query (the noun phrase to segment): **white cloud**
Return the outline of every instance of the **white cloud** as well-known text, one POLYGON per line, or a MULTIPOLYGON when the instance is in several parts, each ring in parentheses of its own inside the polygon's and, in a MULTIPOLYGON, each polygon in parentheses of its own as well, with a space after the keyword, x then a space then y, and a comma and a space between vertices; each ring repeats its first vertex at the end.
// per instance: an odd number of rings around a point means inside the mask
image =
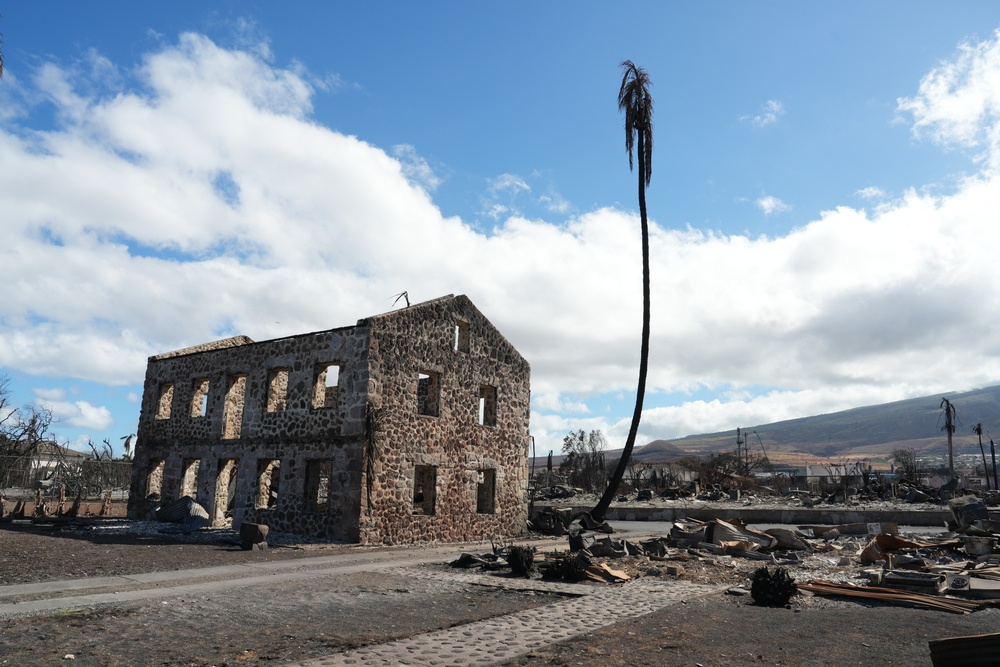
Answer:
POLYGON ((487 190, 483 197, 482 209, 481 214, 495 221, 500 221, 504 216, 513 215, 520 215, 519 197, 523 193, 531 193, 531 188, 522 177, 512 174, 504 173, 488 181, 487 190))
POLYGON ((932 140, 945 146, 983 148, 980 158, 987 161, 992 168, 1000 166, 997 161, 1000 145, 1000 30, 991 38, 979 43, 961 44, 955 58, 942 63, 922 79, 916 96, 909 98, 899 98, 897 108, 900 113, 913 116, 912 130, 915 136, 929 136, 932 140))
POLYGON ((489 207, 482 212, 487 217, 495 221, 499 221, 511 212, 508 207, 498 203, 489 204, 489 207))
POLYGON ((437 176, 425 158, 419 155, 414 147, 410 145, 398 145, 392 148, 394 154, 401 164, 404 175, 413 183, 423 187, 427 190, 433 192, 444 180, 437 176))
POLYGON ((482 197, 482 208, 480 214, 494 221, 500 221, 504 216, 524 216, 526 210, 536 210, 543 215, 555 214, 561 216, 569 214, 572 209, 571 205, 557 190, 553 183, 544 183, 549 178, 546 173, 534 170, 528 178, 513 174, 504 173, 488 181, 486 190, 482 197))
POLYGON ((504 193, 517 194, 521 192, 530 192, 531 188, 523 178, 512 174, 505 173, 490 181, 490 190, 494 193, 504 193))
POLYGON ((64 445, 75 451, 82 452, 89 454, 93 451, 91 447, 93 443, 93 439, 89 436, 82 434, 77 436, 70 441, 64 443, 64 445))
POLYGON ((857 196, 866 200, 872 200, 876 201, 884 199, 886 197, 886 193, 880 188, 876 186, 871 186, 855 191, 855 196, 857 196))
POLYGON ((777 213, 782 213, 791 210, 791 206, 776 197, 769 195, 765 195, 760 197, 755 201, 755 205, 767 216, 777 213))
POLYGON ((552 192, 539 196, 539 202, 548 212, 559 214, 565 214, 569 212, 571 208, 570 203, 557 193, 552 192))
MULTIPOLYGON (((48 64, 34 80, 56 105, 61 125, 43 132, 11 118, 0 120, 0 221, 5 239, 0 254, 7 275, 33 277, 9 284, 0 303, 0 366, 20 373, 84 379, 107 384, 140 383, 148 355, 238 333, 261 339, 344 325, 390 307, 392 296, 406 289, 414 302, 448 293, 466 293, 532 363, 533 431, 540 447, 557 449, 567 429, 604 429, 613 448, 622 444, 627 423, 584 412, 589 397, 634 392, 641 314, 638 222, 632 214, 608 207, 583 213, 562 224, 518 216, 512 198, 533 191, 527 180, 507 173, 491 184, 504 197, 488 204, 499 224, 487 235, 461 219, 443 217, 410 169, 420 158, 401 161, 384 150, 321 126, 310 119, 312 87, 302 74, 277 68, 252 51, 224 50, 203 37, 188 35, 142 60, 138 87, 88 89, 86 78, 48 64)), ((1000 177, 986 171, 945 197, 909 192, 871 212, 839 207, 781 237, 755 237, 663 228, 651 220, 652 326, 649 390, 640 440, 734 426, 997 382, 1000 372, 1000 274, 989 271, 1000 234, 992 213, 1000 208, 1000 177), (730 389, 728 398, 659 408, 655 396, 695 388, 730 389)), ((113 419, 108 408, 52 394, 45 398, 67 423, 106 428, 113 419)), ((917 126, 942 117, 928 92, 917 126)), ((767 214, 789 210, 778 198, 763 196, 756 204, 767 214)), ((991 118, 980 113, 978 130, 961 126, 963 136, 989 136, 991 118)), ((993 80, 984 70, 976 81, 993 80)))
POLYGON ((48 389, 36 388, 34 391, 39 400, 46 401, 61 401, 65 400, 66 392, 63 388, 52 388, 48 389))
POLYGON ((768 100, 762 107, 759 113, 749 118, 752 123, 755 127, 762 128, 775 124, 784 113, 784 106, 780 101, 774 100, 768 100))
POLYGON ((36 390, 38 396, 38 404, 51 412, 55 423, 64 423, 76 428, 103 431, 114 424, 114 420, 109 409, 104 406, 95 406, 86 401, 77 401, 73 402, 62 400, 46 398, 46 395, 60 394, 59 389, 51 392, 36 390))
POLYGON ((557 392, 553 393, 541 393, 532 395, 532 409, 573 414, 586 414, 590 412, 589 407, 581 401, 571 399, 557 392))

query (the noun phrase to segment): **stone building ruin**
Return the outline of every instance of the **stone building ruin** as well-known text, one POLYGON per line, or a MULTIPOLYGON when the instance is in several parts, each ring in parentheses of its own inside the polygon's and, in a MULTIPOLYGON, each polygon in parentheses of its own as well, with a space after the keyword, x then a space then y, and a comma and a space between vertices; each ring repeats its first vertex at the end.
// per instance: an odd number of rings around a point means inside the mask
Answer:
POLYGON ((273 530, 362 543, 437 540, 456 541, 518 535, 525 529, 526 510, 530 365, 465 295, 444 297, 360 320, 352 326, 258 342, 240 336, 150 357, 147 366, 129 499, 129 518, 145 518, 153 504, 190 496, 207 509, 213 526, 265 523, 273 530))

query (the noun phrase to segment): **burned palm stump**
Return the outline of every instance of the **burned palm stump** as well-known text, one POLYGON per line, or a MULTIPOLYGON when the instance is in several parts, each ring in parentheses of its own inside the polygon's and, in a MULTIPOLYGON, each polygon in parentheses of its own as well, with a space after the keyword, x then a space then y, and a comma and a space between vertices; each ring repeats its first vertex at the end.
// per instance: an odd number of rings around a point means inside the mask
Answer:
POLYGON ((786 606, 791 598, 798 590, 793 579, 784 568, 777 568, 773 573, 765 566, 753 571, 751 587, 751 596, 756 604, 762 606, 780 607, 786 606))
POLYGON ((511 547, 506 558, 514 575, 526 578, 533 578, 540 577, 540 573, 537 567, 534 563, 534 548, 527 546, 515 546, 511 547))

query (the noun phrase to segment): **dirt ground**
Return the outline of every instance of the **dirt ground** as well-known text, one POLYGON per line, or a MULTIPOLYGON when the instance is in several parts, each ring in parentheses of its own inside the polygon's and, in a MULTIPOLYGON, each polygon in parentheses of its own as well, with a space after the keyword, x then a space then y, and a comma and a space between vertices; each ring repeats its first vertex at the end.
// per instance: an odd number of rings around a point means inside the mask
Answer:
MULTIPOLYGON (((387 570, 325 578, 323 588, 309 581, 199 595, 63 611, 0 620, 0 665, 124 666, 129 665, 279 665, 552 603, 558 596, 459 583, 447 578, 412 578, 387 570)), ((753 606, 749 597, 717 593, 560 643, 507 663, 521 667, 548 665, 635 665, 727 666, 732 665, 930 665, 928 639, 994 632, 1000 627, 1000 609, 991 609, 964 616, 799 594, 788 610, 753 606)), ((85 577, 110 576, 342 553, 360 549, 346 545, 276 544, 264 552, 241 551, 232 534, 219 531, 188 536, 166 533, 127 535, 7 523, 0 525, 0 585, 85 577)), ((682 566, 681 579, 742 585, 758 563, 734 558, 691 559, 669 563, 682 566)), ((666 564, 633 557, 613 564, 635 576, 667 578, 666 564)))
POLYGON ((623 624, 611 626, 574 641, 561 643, 505 664, 514 667, 571 666, 594 667, 617 665, 633 667, 694 666, 729 667, 752 665, 792 667, 837 667, 860 664, 869 667, 911 667, 932 665, 927 642, 932 639, 996 632, 1000 627, 1000 610, 987 610, 964 616, 938 612, 834 600, 796 599, 791 609, 758 607, 745 598, 717 595, 670 607, 623 624))
POLYGON ((193 568, 308 557, 319 554, 338 553, 358 548, 342 545, 274 544, 266 551, 251 552, 242 550, 235 534, 218 531, 188 535, 181 534, 169 525, 163 525, 163 531, 124 535, 109 527, 121 525, 122 521, 93 519, 74 523, 57 521, 37 524, 0 523, 0 585, 7 585, 98 576, 116 576, 148 572, 169 571, 193 568))

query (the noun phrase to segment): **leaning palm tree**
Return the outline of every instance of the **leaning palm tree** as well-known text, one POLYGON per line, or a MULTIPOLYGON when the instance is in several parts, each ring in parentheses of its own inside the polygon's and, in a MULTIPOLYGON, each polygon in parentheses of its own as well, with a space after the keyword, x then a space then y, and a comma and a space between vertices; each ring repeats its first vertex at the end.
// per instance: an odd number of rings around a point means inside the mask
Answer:
POLYGON ((978 423, 972 427, 972 433, 977 435, 982 458, 984 476, 986 479, 986 485, 988 491, 990 489, 989 468, 988 470, 982 438, 984 429, 981 423, 978 423))
POLYGON ((652 123, 653 102, 650 92, 651 82, 646 71, 628 59, 620 64, 624 72, 618 96, 618 108, 625 113, 626 148, 629 158, 630 172, 633 168, 633 148, 637 156, 638 170, 638 192, 641 226, 643 272, 643 314, 638 384, 633 417, 622 455, 603 495, 591 513, 596 520, 603 520, 625 472, 634 447, 642 411, 647 373, 650 330, 650 278, 648 228, 645 195, 645 189, 650 183, 652 150, 653 146, 652 123))
POLYGON ((953 448, 953 435, 956 429, 956 420, 957 416, 955 406, 946 398, 942 398, 939 408, 943 410, 942 416, 944 417, 945 424, 942 428, 947 434, 950 479, 955 479, 953 448))

